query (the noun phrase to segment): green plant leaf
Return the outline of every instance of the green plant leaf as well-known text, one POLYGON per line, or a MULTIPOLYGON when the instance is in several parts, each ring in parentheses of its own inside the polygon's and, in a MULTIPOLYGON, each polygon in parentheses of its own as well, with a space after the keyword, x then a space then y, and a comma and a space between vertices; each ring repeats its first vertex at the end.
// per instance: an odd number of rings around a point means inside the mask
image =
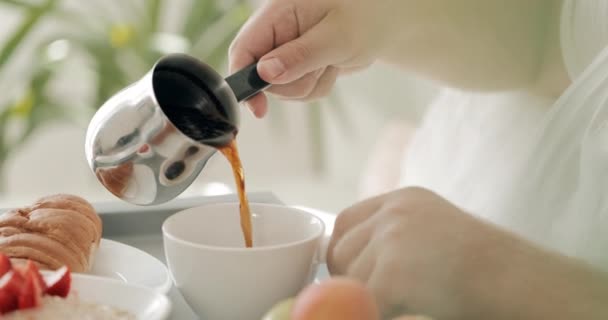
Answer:
POLYGON ((123 16, 121 18, 122 21, 127 21, 132 22, 137 25, 145 25, 145 22, 148 17, 148 13, 145 6, 149 3, 147 0, 142 1, 128 0, 123 0, 119 1, 115 0, 114 1, 110 1, 104 0, 113 5, 120 5, 123 16), (125 20, 125 16, 129 18, 125 20))
POLYGON ((37 24, 45 15, 51 11, 56 4, 57 0, 46 0, 43 4, 37 7, 29 8, 26 16, 23 20, 20 25, 4 45, 0 53, 0 69, 4 66, 18 47, 34 28, 37 24))
POLYGON ((201 33, 205 30, 206 26, 215 20, 218 15, 218 8, 215 0, 194 0, 190 8, 188 16, 186 17, 186 21, 182 30, 182 34, 193 43, 197 40, 201 33))
POLYGON ((6 4, 23 8, 31 9, 37 7, 33 4, 28 2, 26 2, 15 0, 0 0, 0 3, 6 4))
POLYGON ((45 68, 40 68, 33 76, 29 84, 29 88, 26 92, 24 97, 14 105, 6 109, 1 120, 2 126, 1 131, 4 136, 7 122, 16 120, 21 121, 25 120, 25 128, 15 140, 9 142, 3 139, 0 143, 4 152, 13 152, 27 140, 36 129, 40 128, 42 123, 59 117, 59 113, 52 111, 45 107, 45 103, 42 95, 47 83, 49 82, 51 74, 50 70, 45 68), (25 103, 27 107, 21 106, 25 103))
POLYGON ((103 102, 117 91, 130 83, 132 79, 127 74, 125 70, 122 70, 118 61, 120 58, 118 55, 119 51, 110 47, 107 42, 96 37, 88 37, 80 35, 67 34, 57 37, 68 41, 74 48, 79 49, 90 57, 93 69, 97 77, 97 85, 95 95, 95 100, 91 107, 96 108, 100 107, 103 102))
POLYGON ((243 13, 251 11, 249 5, 243 1, 238 1, 220 17, 215 19, 204 28, 204 30, 200 30, 200 35, 193 43, 192 51, 194 55, 201 57, 208 57, 219 50, 222 51, 224 56, 228 57, 228 49, 231 42, 235 35, 246 20, 248 15, 243 13))
POLYGON ((119 90, 125 87, 128 83, 125 76, 122 75, 122 71, 117 68, 112 68, 107 64, 100 64, 97 69, 98 75, 98 83, 96 93, 96 99, 93 108, 99 108, 105 101, 119 90))
POLYGON ((34 97, 34 103, 27 121, 26 128, 22 134, 9 149, 14 150, 23 144, 34 132, 42 127, 46 123, 55 120, 68 118, 66 113, 66 109, 52 103, 50 98, 45 95, 45 90, 52 77, 52 73, 50 69, 46 68, 41 68, 34 76, 31 81, 31 93, 34 97))
POLYGON ((108 6, 109 2, 114 5, 119 1, 110 1, 104 0, 106 1, 87 1, 87 11, 83 14, 89 18, 95 17, 95 19, 103 22, 108 25, 115 23, 117 17, 113 14, 111 9, 108 6), (89 13, 95 13, 92 17, 89 13))
POLYGON ((311 157, 313 170, 318 174, 324 173, 325 169, 325 164, 326 150, 323 124, 322 105, 319 101, 308 104, 307 108, 309 127, 311 131, 311 157))
POLYGON ((211 51, 204 59, 208 64, 216 68, 220 68, 225 61, 226 63, 228 56, 227 49, 230 45, 233 39, 236 35, 239 29, 239 26, 234 26, 227 34, 224 38, 222 42, 211 51))
MULTIPOLYGON (((92 19, 88 19, 85 15, 75 13, 71 11, 65 10, 63 8, 54 6, 47 14, 62 24, 71 23, 78 27, 81 31, 84 27, 87 31, 93 28, 91 24, 92 19)), ((32 10, 36 10, 41 6, 34 3, 26 1, 10 0, 0 0, 0 3, 8 4, 22 9, 32 10)), ((90 4, 94 4, 93 2, 90 4)))
POLYGON ((146 8, 147 13, 148 11, 148 22, 147 29, 149 35, 158 31, 161 16, 161 12, 163 4, 163 0, 145 0, 146 8))
MULTIPOLYGON (((159 52, 153 52, 150 44, 161 24, 163 6, 170 3, 160 0, 143 0, 140 10, 134 10, 135 6, 133 0, 124 0, 130 3, 114 2, 137 14, 129 15, 131 19, 118 22, 132 27, 136 30, 134 37, 127 46, 120 48, 113 48, 110 43, 110 31, 117 22, 107 15, 91 17, 87 15, 78 15, 68 10, 54 7, 56 0, 47 0, 41 5, 15 0, 0 0, 0 3, 6 3, 27 11, 26 17, 0 53, 0 68, 10 57, 18 46, 29 34, 41 17, 51 17, 73 28, 73 35, 55 35, 49 41, 66 38, 75 47, 89 56, 97 76, 96 101, 92 107, 97 108, 110 96, 133 81, 133 68, 119 63, 125 53, 133 54, 141 60, 143 65, 151 65, 159 58, 159 52), (41 13, 42 8, 49 8, 41 13)), ((191 53, 216 68, 222 67, 227 59, 227 50, 234 37, 252 11, 246 0, 227 1, 219 0, 193 0, 185 19, 182 35, 194 44, 191 53)), ((334 117, 346 133, 354 132, 352 124, 348 116, 348 111, 340 100, 338 95, 334 93, 329 99, 305 105, 310 131, 310 154, 315 172, 322 173, 325 169, 326 149, 324 108, 334 117)), ((65 107, 61 107, 63 102, 52 101, 50 97, 44 95, 45 89, 52 80, 52 70, 39 66, 30 83, 36 101, 28 115, 28 127, 18 141, 25 141, 36 129, 51 119, 64 119, 69 118, 65 107)), ((273 106, 271 117, 276 130, 286 130, 284 113, 288 112, 280 103, 271 99, 273 106)), ((0 135, 3 134, 10 117, 8 112, 0 112, 0 135)), ((4 146, 0 140, 0 163, 4 155, 17 146, 4 146)))
POLYGON ((0 172, 2 168, 2 163, 1 161, 6 152, 8 152, 4 137, 6 136, 6 125, 7 125, 10 113, 10 107, 6 106, 1 109, 0 114, 0 172))

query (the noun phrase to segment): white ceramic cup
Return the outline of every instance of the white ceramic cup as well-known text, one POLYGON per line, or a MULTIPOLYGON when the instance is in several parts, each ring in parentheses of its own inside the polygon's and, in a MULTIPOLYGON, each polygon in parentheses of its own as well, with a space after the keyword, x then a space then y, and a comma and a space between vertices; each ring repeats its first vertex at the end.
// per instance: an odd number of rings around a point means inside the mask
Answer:
POLYGON ((324 262, 327 242, 324 223, 319 217, 306 211, 282 205, 262 204, 251 204, 253 235, 253 248, 245 248, 240 223, 238 203, 220 203, 191 208, 174 214, 165 221, 162 228, 163 232, 165 253, 170 271, 176 286, 190 306, 202 320, 258 320, 278 301, 295 296, 305 286, 313 280, 319 264, 324 262))

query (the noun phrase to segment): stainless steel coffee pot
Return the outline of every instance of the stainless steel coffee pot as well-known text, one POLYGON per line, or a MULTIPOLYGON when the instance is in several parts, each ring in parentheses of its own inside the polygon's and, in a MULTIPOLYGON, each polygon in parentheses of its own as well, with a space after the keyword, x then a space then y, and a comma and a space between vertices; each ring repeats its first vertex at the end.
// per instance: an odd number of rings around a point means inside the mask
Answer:
POLYGON ((257 73, 256 64, 248 66, 225 79, 209 66, 194 58, 183 54, 172 54, 162 58, 138 81, 112 96, 95 114, 88 127, 85 145, 85 152, 88 163, 100 182, 113 194, 124 201, 139 205, 153 205, 168 201, 178 196, 198 177, 208 160, 217 150, 231 142, 237 134, 239 125, 239 102, 246 100, 269 86, 257 73))

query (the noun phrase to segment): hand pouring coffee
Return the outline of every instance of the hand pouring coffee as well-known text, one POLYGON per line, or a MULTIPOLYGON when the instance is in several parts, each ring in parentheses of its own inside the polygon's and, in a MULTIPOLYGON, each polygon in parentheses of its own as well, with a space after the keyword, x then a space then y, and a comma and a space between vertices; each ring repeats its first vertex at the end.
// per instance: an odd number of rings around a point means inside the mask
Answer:
POLYGON ((108 190, 121 199, 137 205, 152 205, 169 201, 183 192, 198 176, 208 160, 219 149, 232 164, 241 203, 241 223, 245 236, 247 246, 251 246, 251 229, 248 205, 244 189, 244 177, 235 142, 239 124, 239 103, 270 86, 257 75, 255 63, 225 79, 207 65, 187 55, 173 54, 160 59, 144 77, 112 97, 97 111, 90 123, 87 133, 85 147, 87 161, 99 180, 108 190))

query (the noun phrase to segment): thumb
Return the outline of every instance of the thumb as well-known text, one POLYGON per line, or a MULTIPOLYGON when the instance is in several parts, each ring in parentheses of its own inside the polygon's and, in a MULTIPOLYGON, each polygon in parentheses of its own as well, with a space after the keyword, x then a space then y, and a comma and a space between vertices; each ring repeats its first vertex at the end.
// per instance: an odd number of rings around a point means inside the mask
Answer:
POLYGON ((338 34, 338 30, 332 21, 328 16, 301 36, 280 46, 262 57, 258 63, 257 69, 262 79, 272 84, 284 84, 292 82, 311 72, 339 62, 348 54, 345 43, 338 34))

